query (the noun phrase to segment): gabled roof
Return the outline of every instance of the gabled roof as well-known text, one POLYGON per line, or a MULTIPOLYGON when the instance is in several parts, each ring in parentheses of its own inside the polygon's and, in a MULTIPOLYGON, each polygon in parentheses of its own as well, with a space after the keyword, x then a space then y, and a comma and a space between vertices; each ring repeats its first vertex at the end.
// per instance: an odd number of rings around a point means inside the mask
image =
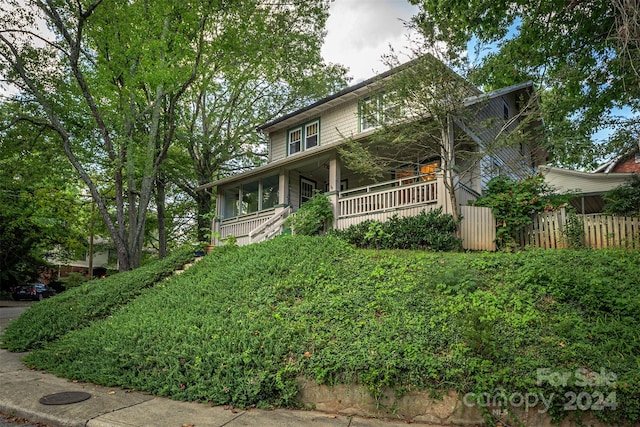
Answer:
MULTIPOLYGON (((401 71, 411 67, 419 60, 423 58, 429 58, 436 61, 440 61, 436 58, 428 54, 420 58, 414 59, 364 81, 346 88, 338 92, 300 109, 275 119, 258 127, 257 131, 270 132, 300 122, 316 117, 326 110, 354 99, 364 97, 372 91, 379 89, 387 79, 401 71)), ((483 93, 478 89, 469 85, 471 89, 477 91, 480 97, 483 93)), ((453 70, 449 70, 453 73, 457 75, 453 70)))
POLYGON ((465 107, 473 105, 478 103, 483 102, 496 98, 509 94, 513 92, 517 92, 525 90, 533 91, 534 86, 532 81, 528 81, 526 82, 510 86, 489 92, 466 98, 464 102, 465 107))
POLYGON ((380 82, 386 79, 400 71, 410 66, 414 61, 410 61, 406 63, 394 68, 354 85, 348 87, 307 106, 275 119, 262 125, 257 128, 258 131, 270 131, 290 121, 294 118, 296 122, 307 117, 316 116, 326 110, 355 98, 361 97, 367 93, 372 89, 380 85, 380 82))
POLYGON ((594 170, 594 173, 611 173, 613 170, 619 163, 627 161, 630 157, 636 155, 640 150, 640 140, 637 146, 623 154, 616 157, 603 164, 594 170))

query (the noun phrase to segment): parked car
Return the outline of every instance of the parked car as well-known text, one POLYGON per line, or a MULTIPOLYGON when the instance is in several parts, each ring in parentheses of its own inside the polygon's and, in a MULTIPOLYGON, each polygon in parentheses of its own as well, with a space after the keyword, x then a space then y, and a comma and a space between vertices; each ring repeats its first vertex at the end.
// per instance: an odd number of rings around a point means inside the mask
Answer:
POLYGON ((34 284, 24 285, 16 287, 13 291, 12 296, 15 301, 19 300, 28 299, 36 301, 56 295, 56 291, 44 284, 40 283, 36 283, 34 284))

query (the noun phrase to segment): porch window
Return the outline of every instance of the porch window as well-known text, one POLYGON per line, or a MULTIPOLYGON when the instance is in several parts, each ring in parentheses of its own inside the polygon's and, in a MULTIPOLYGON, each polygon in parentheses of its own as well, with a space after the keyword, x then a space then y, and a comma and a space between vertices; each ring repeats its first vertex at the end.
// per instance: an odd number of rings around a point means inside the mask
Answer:
POLYGON ((275 207, 279 202, 279 175, 273 175, 228 189, 224 189, 224 207, 223 212, 224 218, 229 218, 241 215, 248 214, 275 207))
POLYGON ((431 161, 433 162, 423 163, 418 165, 396 170, 395 175, 396 179, 401 180, 399 185, 406 185, 413 184, 418 176, 419 176, 420 181, 430 181, 436 179, 436 173, 440 165, 439 161, 431 161))
POLYGON ((436 179, 436 172, 440 165, 438 161, 434 161, 436 162, 431 162, 426 164, 420 165, 420 175, 422 175, 421 180, 424 181, 428 181, 436 179))
POLYGON ((224 190, 224 217, 228 218, 240 215, 240 187, 232 187, 234 188, 224 190))
POLYGON ((257 212, 259 209, 259 181, 256 180, 242 185, 242 214, 257 212))
POLYGON ((275 207, 279 202, 279 175, 275 175, 262 179, 262 209, 269 209, 275 207))

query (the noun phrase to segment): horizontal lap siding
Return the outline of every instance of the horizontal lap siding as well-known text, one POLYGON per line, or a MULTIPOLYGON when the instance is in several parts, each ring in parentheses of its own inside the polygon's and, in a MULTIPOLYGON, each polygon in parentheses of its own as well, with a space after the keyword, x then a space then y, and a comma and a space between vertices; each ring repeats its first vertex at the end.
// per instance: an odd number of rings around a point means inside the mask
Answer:
MULTIPOLYGON (((341 142, 346 138, 356 135, 358 131, 358 104, 356 99, 341 106, 336 107, 322 114, 320 118, 320 146, 324 146, 341 142)), ((271 143, 271 152, 270 160, 271 162, 283 159, 287 156, 287 129, 283 129, 275 132, 270 135, 271 143)), ((310 119, 304 119, 301 123, 307 123, 310 119)), ((291 125, 288 129, 295 127, 291 125)))

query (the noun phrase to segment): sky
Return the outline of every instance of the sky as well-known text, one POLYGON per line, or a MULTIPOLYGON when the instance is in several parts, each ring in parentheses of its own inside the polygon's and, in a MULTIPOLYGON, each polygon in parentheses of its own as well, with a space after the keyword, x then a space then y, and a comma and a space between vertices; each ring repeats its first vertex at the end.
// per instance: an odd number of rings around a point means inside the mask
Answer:
POLYGON ((344 65, 349 68, 349 76, 354 79, 349 83, 354 84, 367 79, 388 69, 381 60, 382 55, 390 52, 389 44, 398 52, 401 62, 408 60, 409 32, 402 21, 408 21, 417 13, 418 8, 409 4, 408 0, 334 0, 331 4, 326 28, 327 32, 325 43, 321 52, 325 61, 344 65))

